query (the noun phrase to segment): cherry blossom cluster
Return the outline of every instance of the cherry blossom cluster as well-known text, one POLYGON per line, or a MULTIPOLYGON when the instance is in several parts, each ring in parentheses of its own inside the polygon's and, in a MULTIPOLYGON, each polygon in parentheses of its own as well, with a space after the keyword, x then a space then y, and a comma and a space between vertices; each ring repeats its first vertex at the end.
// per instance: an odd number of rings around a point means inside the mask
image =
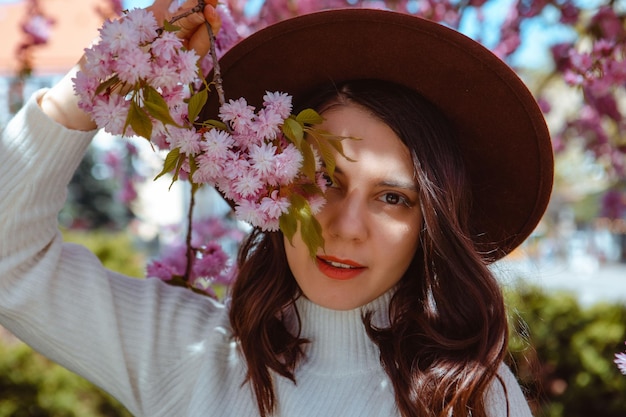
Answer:
MULTIPOLYGON (((323 243, 321 229, 314 216, 323 205, 326 180, 321 171, 322 165, 332 170, 335 164, 332 149, 342 153, 340 139, 313 128, 324 120, 314 110, 308 109, 292 116, 292 99, 287 93, 265 92, 261 109, 253 108, 244 97, 225 102, 220 93, 221 106, 216 120, 200 120, 199 116, 209 97, 211 83, 205 80, 203 68, 212 66, 201 62, 193 50, 187 50, 177 36, 175 24, 166 22, 160 28, 151 12, 135 9, 117 20, 106 22, 100 30, 100 41, 86 50, 83 66, 74 79, 75 89, 80 98, 79 107, 88 113, 99 127, 114 135, 145 137, 157 148, 167 152, 163 169, 156 178, 172 173, 173 181, 186 180, 192 184, 192 191, 203 185, 215 187, 229 202, 237 218, 266 231, 282 231, 290 240, 300 226, 304 241, 313 255, 323 243)), ((205 244, 195 247, 190 243, 191 227, 185 245, 172 249, 166 258, 152 263, 148 274, 172 280, 180 276, 193 288, 199 288, 195 281, 221 275, 224 257, 215 244, 205 244)), ((227 11, 218 9, 225 27, 212 46, 220 49, 216 55, 221 55, 237 40, 236 27, 227 11)))
MULTIPOLYGON (((235 211, 239 219, 271 231, 279 230, 279 217, 287 213, 291 204, 290 197, 293 192, 304 193, 302 186, 314 180, 322 193, 307 196, 313 214, 317 213, 324 200, 318 197, 325 191, 325 182, 317 169, 314 178, 308 178, 300 171, 303 164, 303 155, 293 142, 287 139, 283 132, 282 127, 291 114, 291 97, 283 93, 267 93, 264 97, 264 106, 258 111, 243 98, 232 100, 222 106, 219 113, 220 119, 229 125, 230 129, 226 130, 212 129, 203 134, 202 141, 191 137, 188 142, 180 145, 181 151, 199 154, 196 159, 197 169, 193 174, 193 182, 198 183, 206 183, 216 186, 227 199, 235 203, 235 211)), ((315 163, 318 168, 322 162, 316 156, 315 163)))
MULTIPOLYGON (((91 115, 97 126, 112 134, 130 136, 137 134, 129 123, 128 116, 132 107, 135 112, 144 105, 151 105, 146 92, 156 91, 163 98, 174 121, 179 124, 185 123, 187 105, 184 100, 189 98, 190 90, 183 88, 196 80, 198 56, 193 50, 185 50, 181 41, 173 31, 158 31, 159 27, 153 14, 143 9, 133 9, 121 19, 105 22, 100 31, 100 42, 85 50, 85 62, 82 69, 75 78, 75 89, 80 98, 79 107, 91 115), (121 93, 131 89, 127 94, 121 93)), ((158 144, 163 145, 165 129, 163 123, 152 118, 157 127, 148 139, 152 139, 158 144)))
MULTIPOLYGON (((86 62, 75 78, 75 88, 80 97, 80 107, 90 115, 99 127, 114 135, 142 135, 161 149, 169 150, 163 173, 174 171, 174 175, 191 179, 196 184, 206 184, 217 187, 228 200, 232 202, 239 218, 265 230, 279 230, 279 218, 288 212, 291 192, 305 193, 296 183, 320 184, 310 198, 313 215, 321 206, 324 181, 316 173, 307 177, 300 172, 304 158, 299 148, 285 136, 282 128, 288 118, 293 124, 291 97, 283 93, 266 93, 263 108, 257 111, 243 98, 224 103, 218 116, 225 125, 222 129, 206 125, 197 119, 200 109, 206 101, 208 92, 198 69, 199 58, 193 50, 185 50, 175 31, 161 30, 151 12, 135 8, 121 19, 106 22, 100 30, 100 42, 86 50, 86 62)), ((314 166, 321 166, 321 161, 316 156, 314 166)), ((297 122, 302 129, 306 129, 305 123, 297 122)))
MULTIPOLYGON (((179 239, 175 239, 161 250, 162 256, 151 261, 147 266, 147 276, 160 279, 170 283, 188 286, 195 291, 217 298, 215 287, 220 286, 226 287, 230 285, 236 275, 236 268, 233 262, 233 255, 244 236, 244 232, 240 229, 234 221, 216 217, 211 217, 193 221, 192 227, 191 248, 179 239), (187 263, 188 256, 192 257, 191 262, 187 263), (183 282, 183 276, 187 276, 187 280, 183 282)), ((172 230, 175 236, 181 236, 180 230, 172 230)))

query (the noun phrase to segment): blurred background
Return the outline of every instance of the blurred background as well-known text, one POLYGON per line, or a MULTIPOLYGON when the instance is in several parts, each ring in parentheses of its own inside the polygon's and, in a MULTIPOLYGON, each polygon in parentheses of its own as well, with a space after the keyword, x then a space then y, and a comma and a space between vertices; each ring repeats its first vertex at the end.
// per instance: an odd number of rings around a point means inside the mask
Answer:
MULTIPOLYGON (((425 17, 453 27, 484 44, 516 70, 538 99, 551 131, 556 160, 555 189, 547 213, 531 237, 516 251, 492 267, 502 283, 509 305, 511 329, 510 363, 518 375, 537 417, 586 416, 611 417, 626 416, 626 375, 622 375, 614 363, 615 354, 626 350, 626 123, 623 116, 626 111, 626 0, 398 0, 376 1, 346 0, 223 0, 223 6, 241 38, 272 22, 323 8, 340 7, 372 7, 392 9, 425 17)), ((99 133, 71 184, 69 199, 59 218, 66 239, 87 245, 112 269, 138 278, 145 275, 146 263, 180 240, 188 207, 188 189, 177 182, 170 190, 168 180, 151 181, 161 168, 163 156, 153 152, 146 140, 122 139, 99 133)), ((124 9, 147 6, 151 1, 79 0, 0 0, 0 131, 35 90, 53 85, 77 61, 85 47, 96 38, 103 20, 116 18, 124 9)), ((0 327, 0 416, 128 416, 123 407, 91 384, 37 355, 0 327)), ((202 190, 195 216, 206 221, 209 238, 216 224, 238 233, 246 227, 230 219, 227 206, 214 191, 202 190)), ((226 243, 229 254, 236 252, 236 239, 226 243)))

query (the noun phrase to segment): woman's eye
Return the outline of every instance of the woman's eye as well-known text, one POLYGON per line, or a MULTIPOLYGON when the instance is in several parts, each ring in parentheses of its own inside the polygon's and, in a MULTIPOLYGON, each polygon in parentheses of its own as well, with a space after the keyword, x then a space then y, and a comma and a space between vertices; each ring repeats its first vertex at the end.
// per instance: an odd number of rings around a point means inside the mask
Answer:
POLYGON ((396 193, 395 193, 390 192, 386 193, 381 196, 381 200, 387 204, 394 205, 402 204, 408 206, 410 206, 409 202, 406 197, 405 197, 400 194, 396 193))
POLYGON ((323 172, 322 177, 325 182, 326 187, 332 187, 334 184, 332 177, 328 173, 324 173, 323 172))

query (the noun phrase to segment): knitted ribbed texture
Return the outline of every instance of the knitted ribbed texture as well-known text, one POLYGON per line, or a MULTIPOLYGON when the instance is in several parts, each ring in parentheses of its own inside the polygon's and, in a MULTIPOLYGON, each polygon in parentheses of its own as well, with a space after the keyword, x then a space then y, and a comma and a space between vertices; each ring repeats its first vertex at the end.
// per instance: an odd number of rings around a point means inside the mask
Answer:
MULTIPOLYGON (((5 130, 0 145, 0 309, 0 323, 45 355, 92 381, 117 397, 134 415, 151 417, 258 416, 256 401, 248 385, 243 385, 245 365, 230 334, 226 310, 222 305, 184 289, 172 287, 153 279, 138 280, 120 276, 104 269, 95 256, 82 247, 62 243, 55 218, 64 201, 66 187, 94 132, 70 131, 53 122, 42 113, 32 98, 5 130)), ((296 371, 297 385, 281 377, 275 378, 279 406, 276 415, 293 417, 332 416, 342 417, 397 416, 391 385, 380 364, 376 346, 369 340, 361 321, 362 309, 351 311, 332 311, 300 298, 296 304, 302 318, 302 335, 312 341, 306 347, 306 357, 296 371)), ((528 417, 530 413, 518 385, 507 367, 502 367, 513 417, 528 417)), ((488 400, 493 417, 506 416, 506 401, 501 390, 496 385, 488 400)), ((388 292, 364 308, 376 312, 375 324, 385 325, 384 315, 390 296, 388 292)))

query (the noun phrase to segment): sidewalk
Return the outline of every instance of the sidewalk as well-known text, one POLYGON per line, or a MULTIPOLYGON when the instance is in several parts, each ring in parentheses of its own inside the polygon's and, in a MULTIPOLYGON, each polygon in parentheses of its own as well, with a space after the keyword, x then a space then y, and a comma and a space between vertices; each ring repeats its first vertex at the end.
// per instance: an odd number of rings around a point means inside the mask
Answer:
POLYGON ((602 301, 624 303, 626 306, 626 264, 614 263, 600 264, 589 259, 580 259, 574 262, 560 262, 537 264, 530 261, 501 261, 494 266, 494 271, 505 286, 513 286, 520 281, 527 282, 549 291, 556 290, 560 291, 564 290, 574 293, 582 304, 588 306, 602 301))

